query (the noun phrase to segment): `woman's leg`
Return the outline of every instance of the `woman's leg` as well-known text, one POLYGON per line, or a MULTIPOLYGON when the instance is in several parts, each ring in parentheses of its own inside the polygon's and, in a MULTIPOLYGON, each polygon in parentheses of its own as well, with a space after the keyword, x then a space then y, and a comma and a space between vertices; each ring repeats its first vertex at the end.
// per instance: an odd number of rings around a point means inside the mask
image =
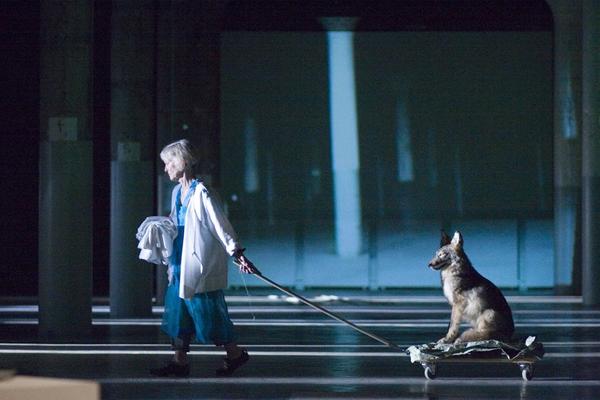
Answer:
POLYGON ((242 354, 243 353, 243 349, 236 344, 238 343, 232 342, 228 343, 223 346, 227 354, 227 358, 231 360, 239 358, 242 354))
POLYGON ((163 314, 162 325, 162 329, 167 335, 171 337, 171 343, 174 354, 172 360, 163 367, 151 369, 150 372, 156 376, 171 376, 184 377, 189 375, 190 371, 189 361, 187 357, 191 336, 194 332, 193 327, 193 323, 184 303, 178 296, 178 280, 175 278, 173 283, 168 286, 165 296, 165 310, 163 314))
POLYGON ((178 364, 182 365, 186 365, 189 364, 187 357, 187 352, 176 350, 174 354, 174 356, 173 361, 178 364))
POLYGON ((191 338, 191 335, 183 335, 172 340, 172 348, 174 349, 174 353, 173 362, 180 365, 185 365, 189 364, 187 356, 188 351, 189 353, 189 346, 191 338))
POLYGON ((151 369, 150 372, 152 375, 164 377, 172 376, 181 377, 189 376, 190 372, 190 366, 187 358, 187 354, 189 351, 190 335, 183 335, 171 340, 174 351, 174 355, 173 360, 162 367, 151 369))
POLYGON ((218 368, 216 371, 217 376, 231 376, 234 371, 246 363, 250 358, 247 351, 245 349, 241 348, 234 342, 231 342, 223 346, 227 352, 227 356, 224 360, 224 363, 222 367, 218 368))
POLYGON ((191 299, 185 301, 189 313, 194 321, 196 338, 200 343, 213 343, 218 346, 224 348, 227 354, 225 361, 224 366, 216 371, 218 376, 230 376, 235 370, 248 361, 249 357, 247 351, 237 345, 233 324, 230 318, 222 289, 210 292, 197 294, 191 299))

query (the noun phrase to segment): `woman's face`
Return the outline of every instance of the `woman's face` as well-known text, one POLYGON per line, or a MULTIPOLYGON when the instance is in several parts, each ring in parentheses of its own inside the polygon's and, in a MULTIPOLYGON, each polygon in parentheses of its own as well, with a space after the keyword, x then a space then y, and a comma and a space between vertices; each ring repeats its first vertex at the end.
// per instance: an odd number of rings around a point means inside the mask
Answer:
POLYGON ((172 158, 168 160, 162 160, 165 164, 164 171, 168 174, 170 181, 177 181, 183 177, 184 173, 184 162, 177 158, 172 158))

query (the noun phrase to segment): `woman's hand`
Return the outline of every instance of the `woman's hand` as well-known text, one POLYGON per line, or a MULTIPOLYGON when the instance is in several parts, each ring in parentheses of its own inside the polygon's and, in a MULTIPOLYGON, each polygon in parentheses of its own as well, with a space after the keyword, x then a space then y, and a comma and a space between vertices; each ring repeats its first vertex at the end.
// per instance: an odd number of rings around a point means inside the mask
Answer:
POLYGON ((249 274, 258 274, 259 272, 252 262, 243 254, 244 249, 237 249, 233 256, 234 258, 234 263, 237 264, 241 272, 249 274))

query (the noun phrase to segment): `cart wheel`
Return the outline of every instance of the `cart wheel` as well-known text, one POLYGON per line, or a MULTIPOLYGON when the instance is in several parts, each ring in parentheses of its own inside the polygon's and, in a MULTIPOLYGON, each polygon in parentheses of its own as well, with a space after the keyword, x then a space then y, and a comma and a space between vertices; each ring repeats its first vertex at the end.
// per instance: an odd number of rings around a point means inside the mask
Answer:
POLYGON ((436 378, 436 373, 435 368, 434 366, 426 365, 428 366, 424 366, 424 375, 427 380, 432 380, 436 378))
POLYGON ((533 377, 533 368, 531 364, 520 364, 522 378, 526 381, 530 381, 533 377))

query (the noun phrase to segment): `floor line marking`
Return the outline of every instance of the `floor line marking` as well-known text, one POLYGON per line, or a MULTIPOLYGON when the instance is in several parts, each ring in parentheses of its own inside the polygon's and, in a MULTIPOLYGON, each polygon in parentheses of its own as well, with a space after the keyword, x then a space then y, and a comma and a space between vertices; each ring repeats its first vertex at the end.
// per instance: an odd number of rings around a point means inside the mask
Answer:
MULTIPOLYGON (((74 355, 153 355, 172 354, 173 350, 63 350, 41 349, 0 349, 0 354, 51 354, 74 355)), ((253 356, 316 357, 410 357, 405 352, 400 350, 396 352, 346 352, 300 351, 266 351, 250 351, 253 356)), ((545 353, 544 358, 600 358, 600 352, 595 352, 575 353, 571 352, 565 353, 553 353, 545 353)), ((190 355, 224 355, 223 351, 205 350, 206 351, 193 350, 188 353, 190 355)))
MULTIPOLYGON (((327 327, 342 326, 344 325, 333 321, 280 321, 240 320, 232 319, 235 325, 246 326, 298 327, 327 327)), ((448 320, 440 320, 440 322, 424 322, 420 321, 410 322, 367 322, 359 320, 353 320, 356 325, 364 327, 417 328, 447 328, 448 324, 448 320)), ((515 322, 516 328, 538 328, 542 327, 563 328, 600 328, 600 320, 597 322, 554 322, 551 320, 547 322, 515 322)), ((101 326, 157 326, 161 325, 161 321, 157 319, 139 320, 102 320, 94 319, 91 324, 101 326)), ((0 319, 0 325, 38 325, 38 319, 0 319)))
MULTIPOLYGON (((71 343, 67 344, 63 343, 0 343, 0 347, 64 347, 62 348, 69 347, 158 347, 171 348, 171 345, 167 343, 150 343, 146 344, 134 343, 129 344, 125 343, 71 343)), ((254 348, 379 348, 384 349, 388 346, 374 344, 374 345, 341 344, 337 345, 325 344, 243 344, 243 347, 254 348)), ((214 348, 215 346, 211 344, 190 344, 191 348, 214 348)))
MULTIPOLYGON (((380 303, 395 304, 408 304, 412 303, 423 304, 447 304, 447 300, 442 295, 418 296, 403 295, 393 296, 351 296, 335 295, 336 300, 330 301, 321 301, 322 304, 331 304, 336 301, 341 303, 348 302, 358 302, 368 304, 376 304, 380 303)), ((582 304, 582 296, 551 296, 543 295, 539 296, 533 295, 529 296, 513 295, 506 296, 508 303, 543 304, 582 304)), ((297 304, 291 297, 278 295, 248 296, 226 295, 226 300, 233 307, 237 304, 247 304, 249 300, 254 303, 267 304, 267 303, 278 304, 297 304)), ((0 311, 7 309, 11 309, 17 311, 38 311, 38 306, 34 304, 24 304, 20 305, 8 305, 0 306, 0 311)), ((91 308, 97 312, 109 312, 111 306, 105 305, 95 305, 91 308)), ((308 299, 312 299, 316 301, 322 295, 310 296, 304 296, 308 299)), ((152 306, 153 310, 162 310, 164 306, 152 306)))
MULTIPOLYGON (((375 306, 361 307, 351 307, 336 305, 327 307, 328 309, 335 312, 344 313, 379 314, 396 314, 400 315, 405 314, 447 314, 450 308, 425 309, 416 307, 414 308, 384 308, 375 306)), ((229 310, 230 314, 256 313, 267 314, 286 314, 291 312, 301 314, 319 314, 316 310, 303 306, 275 307, 259 307, 229 306, 229 310)), ((549 315, 571 314, 578 315, 600 315, 600 310, 544 310, 540 308, 531 310, 513 310, 513 314, 520 315, 542 314, 549 315)), ((0 313, 25 313, 30 314, 39 312, 37 307, 9 306, 0 307, 0 313)), ((108 314, 111 312, 107 309, 99 309, 93 306, 92 313, 97 314, 108 314)), ((153 309, 153 314, 159 315, 164 312, 164 308, 155 306, 153 309)))
MULTIPOLYGON (((102 348, 113 347, 159 347, 170 348, 171 345, 167 343, 50 343, 2 342, 0 346, 8 348, 15 347, 50 347, 64 348, 87 347, 98 347, 102 348)), ((318 344, 244 344, 243 347, 254 348, 379 348, 383 349, 388 347, 380 344, 318 344)), ((545 348, 564 348, 566 349, 574 347, 591 347, 600 346, 600 342, 596 341, 592 342, 553 342, 543 342, 545 348)), ((191 348, 214 348, 213 344, 191 344, 191 348)), ((407 347, 415 343, 403 344, 396 342, 398 345, 407 347)))
MULTIPOLYGON (((73 355, 155 355, 172 354, 174 350, 60 350, 38 349, 0 349, 0 354, 50 354, 73 355)), ((314 357, 408 357, 408 355, 401 351, 395 352, 333 352, 311 351, 306 352, 300 351, 283 351, 279 352, 269 351, 251 351, 250 355, 255 356, 314 357)), ((224 351, 197 351, 191 350, 187 355, 195 355, 210 356, 214 355, 223 356, 224 351)))
POLYGON ((149 384, 195 384, 206 385, 210 384, 241 385, 255 384, 262 385, 371 385, 401 385, 412 384, 422 386, 504 386, 509 385, 517 387, 545 386, 572 387, 600 386, 600 380, 573 380, 569 378, 551 378, 535 377, 532 381, 525 382, 519 378, 447 378, 428 381, 421 377, 296 377, 292 378, 278 377, 249 377, 237 376, 233 378, 217 378, 209 377, 176 379, 168 378, 117 378, 97 379, 102 384, 138 384, 142 383, 149 384))

